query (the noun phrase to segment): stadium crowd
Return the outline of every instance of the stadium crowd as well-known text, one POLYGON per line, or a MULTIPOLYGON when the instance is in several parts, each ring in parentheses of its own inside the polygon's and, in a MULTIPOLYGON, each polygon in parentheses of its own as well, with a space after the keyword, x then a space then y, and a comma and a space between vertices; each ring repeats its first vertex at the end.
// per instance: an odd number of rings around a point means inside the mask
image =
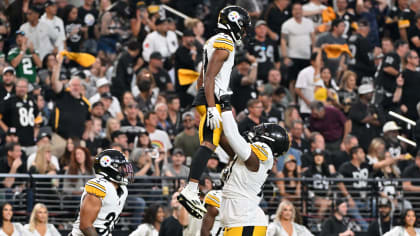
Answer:
MULTIPOLYGON (((192 156, 200 144, 200 116, 191 104, 196 92, 196 74, 207 62, 203 60, 203 45, 215 31, 219 10, 231 3, 247 9, 254 24, 243 44, 236 49, 235 64, 231 76, 232 103, 240 131, 245 132, 264 121, 278 123, 287 128, 293 141, 289 152, 279 158, 269 176, 282 179, 270 185, 275 194, 263 198, 262 206, 279 206, 279 210, 265 212, 276 217, 268 232, 272 235, 287 235, 282 220, 312 222, 309 230, 326 235, 355 235, 354 232, 369 231, 369 235, 380 235, 392 229, 388 217, 390 211, 403 214, 403 226, 411 230, 407 219, 420 212, 420 179, 420 156, 413 144, 400 141, 399 135, 418 143, 420 139, 420 77, 419 64, 420 42, 420 0, 311 0, 307 1, 271 0, 197 0, 193 1, 155 0, 2 0, 0 4, 0 173, 10 173, 92 175, 92 158, 103 149, 112 148, 122 151, 133 163, 135 176, 187 177, 192 156), (416 122, 406 123, 389 115, 390 110, 416 122), (324 178, 353 178, 354 181, 330 182, 324 178), (184 14, 187 18, 166 10, 162 3, 184 14), (282 216, 282 209, 293 207, 293 215, 282 216), (85 67, 89 54, 96 58, 85 67), (351 224, 343 219, 347 214, 355 223, 351 224), (313 217, 306 219, 311 208, 313 217), (402 183, 397 178, 407 178, 402 183)), ((168 180, 137 178, 135 184, 151 186, 146 189, 131 186, 128 202, 141 207, 135 224, 150 224, 153 235, 168 235, 189 225, 188 218, 174 198, 165 206, 171 206, 174 213, 164 221, 164 206, 149 204, 183 185, 183 180, 172 185, 168 180)), ((57 188, 61 188, 66 199, 74 200, 76 209, 85 183, 83 179, 65 179, 61 181, 43 179, 35 183, 44 197, 34 199, 34 203, 58 199, 57 188)), ((204 194, 219 185, 219 175, 230 159, 221 148, 217 148, 200 183, 200 189, 204 194)), ((12 177, 4 177, 0 182, 4 201, 12 202, 26 187, 12 177)), ((31 221, 48 222, 31 215, 28 227, 16 226, 21 230, 47 230, 31 221)), ((10 226, 4 209, 13 207, 6 204, 3 208, 1 236, 10 226)), ((56 207, 48 205, 35 205, 34 213, 56 207)), ((307 231, 294 223, 293 227, 304 235, 307 231)), ((186 234, 196 235, 199 230, 190 229, 186 234)), ((57 235, 48 226, 50 235, 57 235)))

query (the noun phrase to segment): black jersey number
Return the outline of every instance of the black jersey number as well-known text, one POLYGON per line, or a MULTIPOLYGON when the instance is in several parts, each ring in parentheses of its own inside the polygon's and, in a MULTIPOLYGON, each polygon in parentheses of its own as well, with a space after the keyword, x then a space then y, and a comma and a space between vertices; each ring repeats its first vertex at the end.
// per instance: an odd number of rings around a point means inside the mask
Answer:
POLYGON ((33 109, 32 107, 28 109, 24 107, 20 107, 18 111, 19 115, 19 121, 21 126, 23 127, 30 126, 34 126, 34 118, 33 109))
POLYGON ((105 217, 105 221, 104 226, 107 228, 105 229, 98 229, 98 233, 101 235, 106 235, 110 234, 118 220, 119 217, 116 216, 115 212, 111 212, 105 217))

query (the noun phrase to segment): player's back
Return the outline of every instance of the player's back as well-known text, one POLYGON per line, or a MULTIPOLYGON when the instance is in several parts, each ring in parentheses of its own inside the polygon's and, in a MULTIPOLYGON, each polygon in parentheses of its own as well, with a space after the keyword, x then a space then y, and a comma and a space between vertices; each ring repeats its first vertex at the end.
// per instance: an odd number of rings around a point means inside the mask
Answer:
POLYGON ((248 169, 243 161, 236 157, 232 163, 223 189, 223 201, 221 205, 221 216, 222 224, 226 227, 249 226, 265 226, 269 223, 263 212, 259 207, 259 202, 261 201, 263 184, 264 184, 273 165, 273 156, 270 148, 265 144, 257 141, 256 143, 250 144, 253 151, 260 159, 267 159, 259 162, 261 163, 257 172, 253 172, 248 169))
MULTIPOLYGON (((126 185, 119 185, 118 189, 115 188, 112 182, 102 177, 98 177, 88 181, 85 185, 84 191, 81 198, 82 203, 84 198, 87 194, 92 194, 100 198, 101 198, 102 205, 97 217, 93 224, 99 236, 100 235, 111 235, 114 226, 117 222, 125 204, 128 192, 126 185)), ((82 236, 84 235, 79 228, 80 224, 80 212, 76 221, 73 225, 72 236, 82 236)))
POLYGON ((234 42, 230 36, 224 33, 218 33, 207 40, 204 46, 203 51, 203 61, 204 75, 207 70, 210 60, 214 52, 219 49, 225 50, 229 52, 228 58, 223 64, 215 78, 215 94, 218 99, 220 94, 225 94, 229 89, 230 75, 234 66, 235 48, 234 42))

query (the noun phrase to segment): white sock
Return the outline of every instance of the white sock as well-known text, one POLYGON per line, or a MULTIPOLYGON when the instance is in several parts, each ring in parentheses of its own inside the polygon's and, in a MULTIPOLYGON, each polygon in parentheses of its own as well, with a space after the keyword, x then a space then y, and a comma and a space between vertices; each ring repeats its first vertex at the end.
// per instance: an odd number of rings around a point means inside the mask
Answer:
POLYGON ((187 188, 189 188, 191 190, 197 191, 198 189, 198 183, 190 181, 189 183, 188 181, 187 188))

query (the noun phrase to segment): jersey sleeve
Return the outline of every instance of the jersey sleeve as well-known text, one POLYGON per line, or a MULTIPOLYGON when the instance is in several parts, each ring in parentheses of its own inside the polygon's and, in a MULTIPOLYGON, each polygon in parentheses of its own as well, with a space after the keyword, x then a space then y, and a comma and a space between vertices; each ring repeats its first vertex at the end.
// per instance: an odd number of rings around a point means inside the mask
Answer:
POLYGON ((261 161, 266 161, 268 159, 269 155, 268 151, 262 146, 258 144, 251 144, 251 149, 255 154, 261 161))
POLYGON ((91 179, 93 180, 89 180, 85 185, 85 191, 90 194, 94 195, 102 199, 106 196, 106 187, 99 181, 95 179, 91 179))
POLYGON ((220 36, 216 38, 213 43, 213 48, 218 49, 222 49, 230 51, 228 52, 233 52, 234 46, 234 45, 233 41, 226 37, 220 36))
POLYGON ((219 195, 217 191, 211 191, 207 193, 204 200, 204 203, 215 207, 220 208, 221 200, 219 195))
POLYGON ((19 53, 19 49, 18 48, 14 48, 10 50, 7 55, 7 61, 10 63, 13 59, 17 57, 19 53))

